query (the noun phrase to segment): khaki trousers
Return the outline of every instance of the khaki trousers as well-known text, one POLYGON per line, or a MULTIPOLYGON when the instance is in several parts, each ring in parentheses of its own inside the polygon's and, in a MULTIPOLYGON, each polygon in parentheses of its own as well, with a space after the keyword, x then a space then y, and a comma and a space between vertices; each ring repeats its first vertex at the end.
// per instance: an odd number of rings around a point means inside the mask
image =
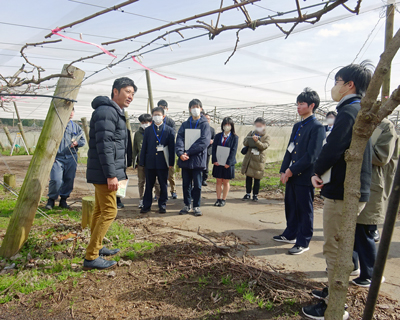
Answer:
MULTIPOLYGON (((137 167, 138 173, 138 184, 139 194, 140 200, 144 200, 143 199, 145 188, 146 177, 145 172, 145 167, 141 166, 139 166, 137 167)), ((160 196, 160 187, 157 181, 156 182, 154 186, 155 191, 155 195, 156 195, 158 199, 160 196)))
POLYGON ((86 260, 93 260, 99 257, 99 251, 103 246, 102 241, 108 230, 111 224, 114 220, 117 214, 116 191, 110 191, 107 184, 94 184, 95 190, 95 205, 93 214, 92 218, 91 229, 91 236, 89 244, 86 251, 86 260))
MULTIPOLYGON (((173 167, 171 168, 169 168, 168 175, 168 180, 170 184, 170 192, 172 193, 176 193, 175 180, 175 168, 173 167)), ((160 186, 158 182, 158 180, 157 179, 154 186, 155 188, 155 193, 158 198, 159 198, 160 192, 160 186)))
MULTIPOLYGON (((335 238, 339 231, 340 226, 344 200, 334 200, 326 198, 324 199, 323 220, 323 229, 324 237, 323 254, 326 260, 328 273, 328 280, 333 276, 333 270, 336 260, 337 253, 338 249, 338 243, 335 238)), ((358 216, 366 204, 365 202, 360 202, 358 208, 358 216)))

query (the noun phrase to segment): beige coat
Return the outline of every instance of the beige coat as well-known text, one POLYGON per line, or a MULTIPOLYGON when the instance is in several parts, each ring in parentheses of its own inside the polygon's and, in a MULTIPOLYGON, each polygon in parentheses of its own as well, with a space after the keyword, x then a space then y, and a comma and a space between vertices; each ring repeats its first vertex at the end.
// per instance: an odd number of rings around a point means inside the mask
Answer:
MULTIPOLYGON (((257 179, 261 179, 264 174, 265 165, 266 161, 266 149, 269 147, 270 143, 269 141, 270 139, 269 135, 265 132, 255 143, 259 152, 259 155, 256 155, 251 152, 251 148, 249 148, 244 158, 242 165, 241 172, 247 176, 257 179)), ((254 135, 254 131, 250 131, 244 140, 243 143, 244 146, 248 146, 248 142, 247 137, 251 137, 254 135)))
POLYGON ((357 219, 357 223, 368 225, 375 225, 383 222, 386 212, 388 199, 391 191, 399 157, 399 138, 391 121, 384 119, 374 132, 371 138, 373 147, 372 160, 372 168, 371 191, 369 201, 357 219))

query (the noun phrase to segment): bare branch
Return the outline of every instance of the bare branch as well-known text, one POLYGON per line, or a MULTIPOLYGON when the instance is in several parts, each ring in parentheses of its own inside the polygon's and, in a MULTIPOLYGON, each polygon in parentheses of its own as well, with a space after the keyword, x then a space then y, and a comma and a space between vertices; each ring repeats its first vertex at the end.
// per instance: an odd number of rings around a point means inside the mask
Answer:
POLYGON ((128 40, 137 38, 144 35, 157 31, 159 31, 168 27, 178 24, 183 23, 203 17, 217 13, 221 13, 225 11, 229 10, 259 1, 261 0, 246 0, 245 2, 239 3, 219 9, 214 10, 206 12, 186 18, 173 22, 163 25, 159 27, 155 28, 127 37, 120 39, 102 43, 102 45, 107 45, 116 43, 128 40))
MULTIPOLYGON (((70 74, 69 69, 72 65, 78 62, 82 62, 82 61, 94 58, 101 55, 105 54, 105 52, 99 52, 101 53, 94 54, 86 57, 82 57, 78 59, 71 62, 66 68, 67 73, 70 74)), ((115 51, 115 49, 111 49, 113 50, 109 50, 110 53, 115 51)))
MULTIPOLYGON (((215 28, 218 28, 218 26, 220 18, 222 12, 219 12, 218 15, 216 23, 215 28)), ((221 0, 220 9, 222 9, 223 4, 223 0, 221 0)))
MULTIPOLYGON (((249 25, 252 21, 248 12, 245 7, 239 7, 239 8, 242 12, 244 15, 246 20, 245 20, 249 25)), ((237 0, 234 0, 234 3, 238 4, 236 3, 238 3, 237 0)), ((243 0, 240 1, 243 2, 243 0)))
POLYGON ((303 18, 300 5, 299 2, 299 0, 295 0, 297 8, 299 19, 302 19, 303 18))
POLYGON ((394 90, 390 97, 379 110, 377 114, 377 116, 379 120, 379 122, 392 113, 400 103, 400 86, 394 90))
MULTIPOLYGON (((73 26, 89 20, 109 12, 112 11, 114 11, 120 8, 135 2, 140 1, 138 0, 129 0, 117 5, 113 6, 95 13, 89 16, 71 23, 65 25, 58 28, 59 29, 61 30, 72 27, 73 26)), ((54 33, 50 33, 46 35, 45 38, 50 38, 53 34, 54 33)))
POLYGON ((358 0, 355 9, 352 9, 347 6, 348 5, 342 4, 344 8, 345 8, 350 12, 358 15, 359 13, 360 8, 361 4, 361 1, 363 0, 358 0))
POLYGON ((239 37, 239 32, 243 29, 239 29, 236 33, 236 42, 233 50, 231 54, 225 62, 224 64, 226 65, 237 50, 238 44, 240 40, 239 37))

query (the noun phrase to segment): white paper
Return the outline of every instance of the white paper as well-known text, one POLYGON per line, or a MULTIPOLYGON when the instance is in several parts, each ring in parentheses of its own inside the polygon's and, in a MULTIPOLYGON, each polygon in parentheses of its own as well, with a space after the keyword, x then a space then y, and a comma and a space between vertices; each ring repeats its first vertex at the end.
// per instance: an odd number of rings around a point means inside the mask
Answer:
POLYGON ((292 153, 295 147, 294 142, 291 142, 288 147, 287 150, 289 153, 292 153))
POLYGON ((199 139, 201 135, 201 129, 185 129, 185 150, 189 150, 193 143, 199 139))
POLYGON ((216 154, 217 161, 220 166, 225 166, 230 153, 230 149, 231 148, 218 145, 217 147, 216 154))
POLYGON ((164 146, 162 152, 163 150, 165 160, 168 167, 169 167, 169 151, 168 146, 164 146))
POLYGON ((324 185, 330 183, 331 179, 331 174, 332 168, 331 168, 329 169, 328 169, 325 173, 321 175, 321 180, 322 180, 324 185))
POLYGON ((118 184, 118 189, 116 193, 116 196, 121 198, 125 198, 127 189, 128 187, 129 181, 129 177, 128 179, 119 181, 118 184))

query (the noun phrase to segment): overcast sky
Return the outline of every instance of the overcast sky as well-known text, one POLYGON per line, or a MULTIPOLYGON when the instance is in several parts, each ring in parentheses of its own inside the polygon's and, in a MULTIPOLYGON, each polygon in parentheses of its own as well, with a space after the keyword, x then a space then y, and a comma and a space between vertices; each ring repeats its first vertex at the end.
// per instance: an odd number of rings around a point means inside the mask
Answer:
MULTIPOLYGON (((311 87, 318 91, 322 100, 330 100, 330 90, 333 84, 333 76, 327 77, 335 68, 368 59, 376 64, 384 47, 385 0, 363 0, 360 15, 356 16, 341 7, 326 15, 315 25, 301 25, 287 38, 273 25, 243 31, 240 35, 239 49, 226 65, 224 63, 231 53, 236 39, 235 31, 228 31, 211 40, 206 36, 144 54, 141 60, 143 64, 162 74, 177 79, 170 80, 151 73, 154 100, 166 99, 172 112, 186 110, 189 101, 193 98, 200 98, 206 109, 221 108, 246 108, 257 105, 294 103, 297 95, 306 87, 311 87)), ((18 69, 23 61, 19 53, 21 46, 27 42, 40 42, 51 29, 87 16, 102 9, 87 4, 109 7, 123 1, 107 0, 58 1, 40 0, 14 0, 3 6, 0 21, 0 74, 11 75, 18 69)), ((218 8, 221 0, 188 1, 184 0, 141 0, 124 8, 124 12, 111 12, 69 29, 64 34, 77 39, 82 34, 83 40, 99 44, 103 42, 132 35, 176 20, 218 8)), ((147 101, 147 90, 144 70, 130 59, 115 67, 92 76, 84 82, 79 92, 75 118, 92 115, 91 102, 97 95, 110 95, 113 79, 122 76, 130 76, 139 88, 128 112, 136 116, 146 111, 147 101)), ((64 64, 83 56, 87 56, 100 51, 96 47, 64 39, 61 43, 26 50, 28 57, 35 63, 46 69, 46 74, 59 72, 64 64)), ((253 20, 296 9, 294 0, 262 0, 246 7, 253 20)), ((21 118, 45 119, 50 100, 38 98, 18 100, 21 118)), ((134 50, 162 33, 158 32, 106 47, 115 50, 118 57, 124 56, 126 52, 134 50)), ((104 55, 92 60, 77 64, 88 76, 110 63, 114 58, 104 55)), ((220 23, 226 25, 244 22, 244 14, 235 10, 221 14, 220 23)), ((393 60, 392 73, 392 88, 400 84, 400 55, 393 60)), ((180 35, 174 34, 164 40, 159 40, 148 49, 181 40, 180 35)), ((185 38, 203 34, 201 30, 181 32, 185 38)), ((300 1, 303 7, 321 3, 321 0, 300 1)), ((395 11, 395 32, 400 25, 400 13, 395 11)), ((216 15, 202 18, 207 23, 216 22, 216 15)), ((12 113, 0 111, 0 118, 12 117, 12 113)), ((305 9, 304 12, 312 12, 322 7, 305 9)), ((348 6, 355 6, 356 0, 350 0, 348 6)), ((231 5, 232 1, 224 0, 224 6, 231 5)), ((48 95, 53 92, 44 90, 48 95)), ((295 16, 295 12, 286 16, 295 16)))

